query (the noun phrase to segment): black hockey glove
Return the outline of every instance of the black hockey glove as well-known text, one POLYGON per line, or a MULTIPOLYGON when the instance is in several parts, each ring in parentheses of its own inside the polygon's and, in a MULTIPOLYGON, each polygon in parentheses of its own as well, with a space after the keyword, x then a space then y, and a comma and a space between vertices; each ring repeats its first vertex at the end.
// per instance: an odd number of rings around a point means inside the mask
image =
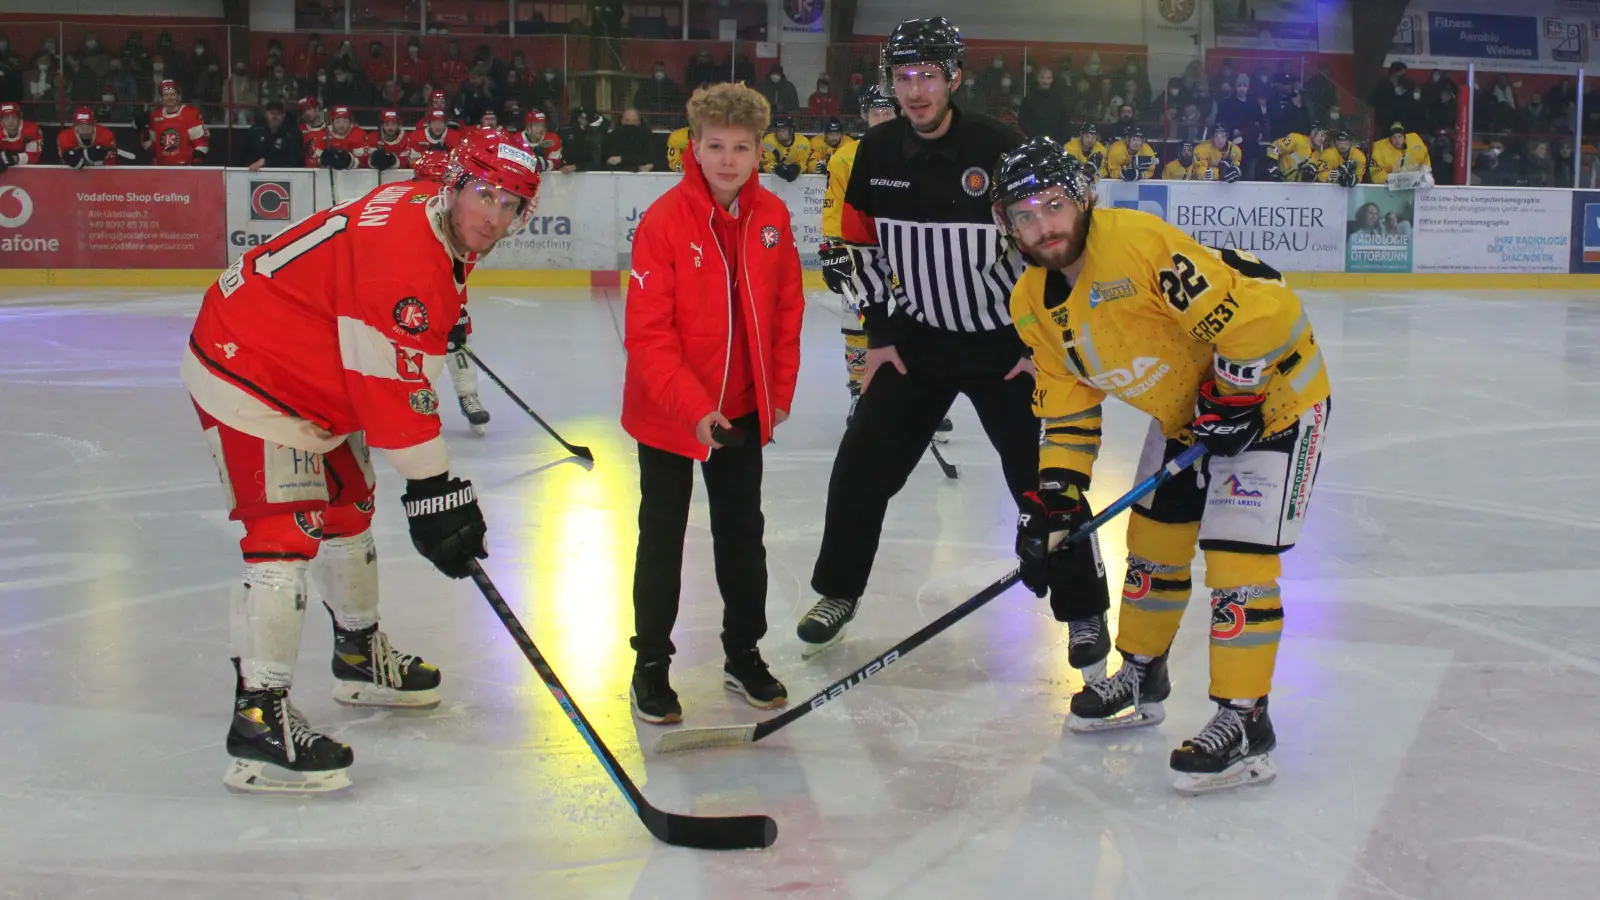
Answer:
POLYGON ((62 152, 61 157, 62 164, 76 169, 80 169, 87 165, 87 161, 84 149, 80 147, 68 149, 62 152))
POLYGON ((1123 181, 1135 181, 1139 180, 1139 172, 1136 166, 1130 164, 1122 166, 1120 174, 1123 181))
POLYGON ((471 482, 443 474, 422 480, 409 480, 407 490, 402 497, 412 541, 417 550, 447 577, 458 579, 469 577, 468 563, 472 560, 488 558, 485 543, 486 527, 471 482))
POLYGON ((1052 572, 1074 562, 1073 549, 1088 544, 1084 541, 1064 550, 1050 548, 1053 536, 1057 542, 1093 518, 1078 486, 1050 476, 1057 470, 1046 470, 1041 476, 1040 490, 1026 493, 1019 504, 1016 545, 1022 582, 1037 596, 1044 597, 1056 580, 1052 572))
POLYGON ((849 250, 841 245, 824 244, 819 250, 819 258, 824 279, 829 290, 837 294, 844 295, 847 286, 853 277, 853 262, 849 250))
POLYGON ((467 330, 470 323, 470 317, 464 305, 459 317, 447 336, 447 352, 453 353, 462 349, 467 342, 467 330))
POLYGON ((1277 182, 1284 182, 1286 179, 1284 172, 1280 164, 1274 164, 1269 167, 1269 175, 1272 181, 1277 182))
POLYGON ((138 109, 133 112, 131 121, 136 131, 143 131, 148 129, 150 120, 148 111, 143 109, 138 109))
POLYGON ((84 149, 84 155, 90 165, 103 165, 111 152, 109 148, 103 146, 96 145, 84 149))
POLYGON ((385 171, 392 168, 397 165, 398 161, 397 157, 385 148, 380 147, 372 152, 371 159, 372 168, 378 171, 385 171))
POLYGON ((1228 160, 1223 160, 1219 162, 1218 169, 1224 182, 1231 183, 1239 181, 1242 175, 1240 166, 1228 160))
POLYGON ((11 164, 6 157, 10 155, 5 153, 0 153, 0 173, 3 173, 10 168, 11 164))
POLYGON ((1300 181, 1304 183, 1309 183, 1317 181, 1318 171, 1317 165, 1313 162, 1308 160, 1308 161, 1301 163, 1298 169, 1299 173, 1300 181))
POLYGON ((1339 185, 1347 188, 1356 186, 1358 182, 1355 169, 1355 164, 1353 161, 1344 163, 1335 172, 1335 177, 1336 181, 1339 185))
POLYGON ((801 172, 800 166, 796 163, 784 163, 775 167, 774 173, 788 182, 794 182, 800 176, 801 172))
POLYGON ((1202 384, 1197 406, 1197 414, 1191 428, 1198 442, 1204 445, 1209 453, 1225 457, 1235 456, 1247 449, 1264 432, 1263 395, 1257 394, 1237 395, 1218 395, 1215 379, 1202 384))
POLYGON ((8 151, 0 151, 0 166, 7 167, 16 166, 20 161, 20 155, 14 152, 8 151))
POLYGON ((815 167, 815 172, 825 177, 828 175, 828 161, 819 161, 815 167))

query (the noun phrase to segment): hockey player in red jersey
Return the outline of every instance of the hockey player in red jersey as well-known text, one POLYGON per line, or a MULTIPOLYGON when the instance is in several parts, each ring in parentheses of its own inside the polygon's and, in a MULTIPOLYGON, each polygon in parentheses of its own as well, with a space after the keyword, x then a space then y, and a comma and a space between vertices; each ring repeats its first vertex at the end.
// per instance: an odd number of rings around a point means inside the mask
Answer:
POLYGON ((313 97, 308 96, 301 99, 298 104, 301 119, 300 126, 302 144, 306 157, 311 158, 310 147, 313 141, 319 141, 325 138, 327 127, 326 115, 318 100, 313 97))
POLYGON ((19 104, 12 102, 0 104, 0 173, 10 167, 37 164, 42 153, 43 141, 41 131, 36 123, 26 122, 22 118, 19 104))
POLYGON ((430 150, 447 152, 454 149, 461 139, 461 134, 458 130, 451 128, 446 114, 439 110, 431 110, 424 120, 410 135, 410 145, 414 154, 419 155, 430 150))
POLYGON ((325 792, 348 786, 351 748, 317 732, 289 701, 310 577, 315 577, 334 626, 335 699, 351 705, 416 708, 438 705, 439 669, 391 647, 379 624, 377 554, 370 529, 375 484, 369 448, 379 448, 407 483, 403 501, 413 545, 447 577, 468 577, 471 560, 485 558, 485 526, 471 482, 452 476, 430 381, 441 373, 451 325, 459 319, 465 282, 476 261, 531 216, 540 179, 531 156, 498 138, 476 137, 453 152, 442 186, 420 181, 394 183, 311 216, 240 257, 207 292, 180 368, 225 487, 232 519, 244 523, 244 577, 232 594, 230 635, 236 671, 234 712, 226 746, 233 759, 224 784, 243 791, 325 792))
POLYGON ((337 106, 332 109, 326 131, 313 137, 306 142, 308 167, 346 170, 359 167, 370 151, 366 131, 354 125, 350 108, 346 106, 337 106))
POLYGON ((74 114, 72 127, 61 129, 57 136, 58 154, 63 164, 75 168, 95 167, 115 164, 119 161, 116 140, 110 130, 97 124, 92 109, 86 106, 78 108, 74 114))
MULTIPOLYGON (((492 418, 480 400, 477 374, 465 352, 466 341, 472 332, 472 325, 467 306, 467 294, 463 289, 461 315, 448 334, 446 362, 462 413, 474 434, 481 436, 486 433, 486 426, 492 418)), ((438 151, 425 151, 415 162, 414 181, 439 181, 443 176, 448 155, 438 151)))
POLYGON ((160 166, 185 166, 205 163, 209 149, 209 132, 199 111, 195 107, 182 103, 177 82, 169 79, 160 82, 161 107, 151 114, 141 130, 141 145, 152 154, 152 164, 160 166))
POLYGON ((378 132, 373 136, 366 163, 372 168, 382 171, 394 168, 410 168, 415 154, 410 140, 401 125, 398 110, 383 110, 378 132))
POLYGON ((548 131, 548 123, 546 114, 539 110, 532 110, 527 113, 524 130, 520 134, 520 145, 538 159, 542 170, 554 169, 566 172, 572 171, 574 167, 568 166, 562 155, 562 142, 559 134, 548 131))

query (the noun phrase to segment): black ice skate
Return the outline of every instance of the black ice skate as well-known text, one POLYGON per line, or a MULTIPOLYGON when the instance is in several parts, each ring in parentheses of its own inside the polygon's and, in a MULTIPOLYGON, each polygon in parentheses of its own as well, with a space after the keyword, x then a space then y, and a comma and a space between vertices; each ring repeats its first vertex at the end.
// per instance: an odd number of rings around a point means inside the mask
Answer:
POLYGON ((750 705, 763 709, 774 709, 787 704, 787 694, 785 686, 772 676, 758 649, 752 649, 728 654, 724 668, 724 685, 729 690, 742 695, 750 705))
POLYGON ((290 703, 286 689, 252 691, 245 688, 241 680, 236 680, 235 708, 225 746, 233 761, 222 781, 229 790, 250 793, 327 793, 349 788, 350 782, 346 771, 353 762, 353 753, 349 747, 311 729, 308 722, 290 703))
POLYGON ((1265 785, 1273 781, 1277 775, 1268 753, 1275 747, 1275 735, 1267 710, 1267 698, 1263 697, 1247 708, 1229 701, 1217 700, 1219 710, 1197 735, 1172 752, 1169 765, 1178 774, 1173 785, 1179 793, 1191 796, 1243 786, 1265 785))
POLYGON ((953 430, 953 424, 949 418, 945 416, 937 427, 933 439, 937 443, 948 443, 949 439, 949 435, 953 430))
POLYGON ((1069 664, 1080 671, 1086 685, 1103 680, 1111 645, 1105 614, 1103 613, 1087 619, 1068 621, 1068 644, 1069 664))
POLYGON ((669 662, 662 660, 649 662, 640 661, 636 663, 630 687, 630 698, 635 716, 642 721, 653 724, 675 724, 682 721, 682 710, 676 692, 672 689, 669 679, 669 662))
POLYGON ((342 630, 335 621, 332 672, 337 680, 333 693, 335 701, 352 706, 415 709, 428 709, 439 706, 440 671, 420 658, 395 651, 377 625, 357 631, 342 630))
POLYGON ((482 436, 487 432, 485 427, 491 420, 490 415, 483 405, 477 393, 460 395, 458 399, 462 414, 468 419, 470 429, 478 436, 482 436))
POLYGON ((1086 683, 1086 687, 1073 697, 1066 727, 1076 733, 1088 733, 1157 724, 1164 719, 1163 701, 1170 695, 1171 687, 1168 677, 1166 655, 1148 659, 1123 652, 1123 665, 1113 677, 1086 683))
POLYGON ((837 598, 823 597, 808 611, 797 626, 797 635, 804 644, 802 651, 803 658, 809 658, 827 649, 840 640, 844 628, 854 617, 859 606, 859 598, 837 598))

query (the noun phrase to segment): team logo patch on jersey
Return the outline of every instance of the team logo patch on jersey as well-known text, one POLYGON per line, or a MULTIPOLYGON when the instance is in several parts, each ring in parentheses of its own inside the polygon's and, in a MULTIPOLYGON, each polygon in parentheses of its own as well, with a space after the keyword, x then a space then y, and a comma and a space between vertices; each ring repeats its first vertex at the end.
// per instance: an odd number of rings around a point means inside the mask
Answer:
POLYGON ((776 247, 780 239, 780 233, 777 227, 772 225, 767 225, 762 228, 761 233, 761 240, 764 247, 770 249, 776 247))
POLYGON ((418 194, 410 198, 409 203, 414 204, 424 204, 428 202, 432 199, 434 195, 428 194, 418 194))
POLYGON ((393 314, 398 329, 408 334, 417 335, 427 331, 429 327, 429 319, 425 305, 415 297, 408 297, 401 300, 396 304, 393 314))
POLYGON ((438 408, 438 396, 433 390, 425 388, 411 392, 409 399, 410 407, 419 414, 427 416, 436 415, 438 408))
POLYGON ((295 523, 300 530, 313 540, 322 540, 324 536, 324 526, 323 513, 319 511, 303 511, 294 513, 295 523))
POLYGON ((962 188, 970 197, 981 197, 986 193, 990 185, 990 176, 982 167, 973 166, 962 173, 962 188))
POLYGON ((1124 278, 1113 281, 1092 283, 1089 295, 1089 302, 1091 309, 1102 303, 1135 296, 1135 289, 1130 278, 1124 278))
POLYGON ((170 152, 177 150, 181 142, 181 137, 178 130, 169 128, 161 131, 158 140, 162 150, 170 152))
POLYGON ((1067 328, 1070 318, 1070 313, 1067 307, 1064 305, 1051 310, 1050 313, 1052 320, 1058 327, 1067 328))

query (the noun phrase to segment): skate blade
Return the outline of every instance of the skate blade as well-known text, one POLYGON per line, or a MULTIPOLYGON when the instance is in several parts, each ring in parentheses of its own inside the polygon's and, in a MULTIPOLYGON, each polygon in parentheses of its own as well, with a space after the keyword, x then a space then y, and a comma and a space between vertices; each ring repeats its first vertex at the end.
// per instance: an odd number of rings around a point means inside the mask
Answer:
POLYGON ((1165 717, 1163 706, 1159 701, 1145 704, 1126 714, 1105 719, 1082 718, 1070 713, 1067 720, 1067 730, 1080 734, 1086 734, 1156 725, 1163 721, 1165 717))
POLYGON ((803 659, 810 659, 825 651, 839 642, 843 637, 845 629, 841 629, 833 638, 821 643, 812 643, 801 640, 802 647, 801 654, 803 659))
POLYGON ((437 689, 403 691, 355 681, 337 681, 331 693, 335 701, 346 706, 397 709, 433 709, 440 705, 441 698, 437 689))
POLYGON ((1276 772, 1268 753, 1242 760, 1219 773, 1179 773, 1174 782, 1174 788, 1180 794, 1186 796, 1196 796, 1240 787, 1263 786, 1275 780, 1276 772))
POLYGON ((732 676, 725 673, 724 678, 724 685, 726 689, 743 697, 748 704, 756 708, 769 710, 779 708, 787 705, 787 696, 779 697, 769 701, 762 701, 750 695, 741 682, 732 676))
POLYGON ((469 425, 469 429, 475 436, 482 437, 486 435, 486 425, 469 425))
POLYGON ((932 438, 933 442, 941 444, 948 444, 950 440, 949 436, 950 432, 936 432, 932 438))
POLYGON ((226 788, 236 793, 300 795, 332 793, 348 789, 351 785, 346 769, 306 772, 289 770, 260 761, 235 758, 222 780, 226 788))

